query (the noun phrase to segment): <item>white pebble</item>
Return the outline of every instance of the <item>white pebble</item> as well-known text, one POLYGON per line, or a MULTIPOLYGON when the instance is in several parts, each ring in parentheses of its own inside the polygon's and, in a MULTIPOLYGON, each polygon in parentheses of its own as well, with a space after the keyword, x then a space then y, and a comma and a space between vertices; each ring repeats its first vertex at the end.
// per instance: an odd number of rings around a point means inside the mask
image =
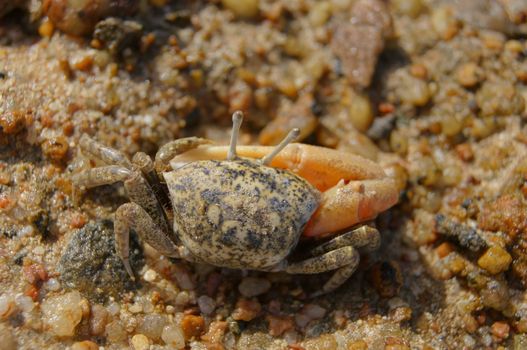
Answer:
POLYGON ((128 308, 128 311, 132 313, 139 313, 143 311, 143 307, 140 302, 136 302, 128 308))
POLYGON ((185 341, 183 332, 180 326, 173 324, 169 324, 163 328, 161 337, 164 342, 172 349, 178 350, 179 349, 183 349, 185 346, 185 341))
POLYGON ((143 276, 144 280, 148 282, 152 282, 157 278, 157 274, 154 270, 150 269, 148 269, 144 274, 143 276))
POLYGON ((109 305, 108 305, 107 309, 110 315, 115 316, 120 313, 120 307, 118 303, 114 302, 113 302, 109 305))
POLYGON ((463 337, 463 341, 466 346, 470 348, 473 348, 475 346, 476 342, 474 339, 474 338, 467 334, 463 337))
POLYGON ((201 312, 205 315, 209 315, 213 312, 216 307, 216 304, 214 300, 208 296, 205 295, 198 297, 197 302, 201 312))
POLYGON ((33 253, 36 255, 42 255, 46 252, 45 251, 44 247, 40 246, 38 246, 33 249, 33 253))
POLYGON ((252 277, 246 277, 242 279, 242 280, 238 288, 241 294, 246 297, 252 297, 260 295, 266 293, 271 287, 271 283, 267 279, 252 277))
POLYGON ((15 298, 15 303, 19 309, 20 308, 23 312, 28 312, 32 311, 35 305, 35 304, 31 298, 22 294, 17 294, 15 298))
POLYGON ((80 323, 82 316, 81 297, 79 291, 73 291, 63 295, 57 296, 49 297, 42 303, 41 308, 43 316, 42 318, 44 322, 53 334, 60 337, 74 336, 76 326, 80 323))
POLYGON ((132 347, 133 345, 134 350, 148 350, 150 345, 149 340, 145 335, 141 334, 137 334, 132 337, 131 341, 132 347))
POLYGON ((191 290, 195 289, 196 286, 190 274, 186 269, 180 268, 179 268, 175 276, 179 287, 184 290, 191 290))
POLYGON ((61 288, 61 284, 60 283, 57 279, 53 278, 51 278, 44 283, 44 288, 49 291, 57 291, 61 288))
POLYGON ((175 310, 174 306, 170 305, 167 305, 165 308, 165 312, 169 314, 171 314, 175 312, 175 310))
POLYGON ((391 311, 392 310, 402 307, 408 307, 408 305, 405 301, 398 297, 394 297, 389 300, 388 301, 388 305, 391 311))
POLYGON ((34 232, 34 227, 31 225, 25 225, 27 226, 23 226, 17 233, 17 236, 20 238, 27 236, 32 236, 34 232))
POLYGON ((136 329, 136 331, 142 334, 155 341, 157 341, 160 339, 163 328, 167 323, 167 317, 164 315, 154 314, 144 316, 142 321, 136 329))
POLYGON ((187 305, 188 304, 190 300, 189 293, 185 291, 179 292, 175 299, 175 301, 176 305, 183 306, 187 305))
POLYGON ((11 296, 4 294, 0 296, 0 319, 5 319, 11 315, 15 309, 15 304, 13 299, 12 296, 11 296))
POLYGON ((326 313, 326 309, 323 308, 318 305, 314 304, 308 304, 303 307, 301 311, 295 315, 295 321, 298 327, 302 328, 306 326, 307 324, 313 320, 320 319, 324 317, 326 313))

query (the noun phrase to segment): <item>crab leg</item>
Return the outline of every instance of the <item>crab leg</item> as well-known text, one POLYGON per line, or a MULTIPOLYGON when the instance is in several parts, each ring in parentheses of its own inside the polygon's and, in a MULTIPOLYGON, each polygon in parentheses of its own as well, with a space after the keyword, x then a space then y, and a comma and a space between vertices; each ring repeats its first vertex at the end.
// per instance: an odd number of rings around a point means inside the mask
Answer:
MULTIPOLYGON (((386 176, 382 168, 372 161, 353 154, 346 154, 344 158, 341 152, 335 150, 304 144, 293 143, 288 145, 275 156, 270 164, 274 167, 287 169, 306 179, 320 191, 324 191, 336 185, 342 180, 346 182, 354 180, 375 179, 382 179, 386 176)), ((196 148, 177 156, 171 161, 171 165, 175 169, 189 162, 199 160, 226 160, 229 146, 206 146, 196 148)), ((261 158, 271 153, 275 147, 269 146, 237 146, 237 152, 238 156, 250 158, 261 158)))

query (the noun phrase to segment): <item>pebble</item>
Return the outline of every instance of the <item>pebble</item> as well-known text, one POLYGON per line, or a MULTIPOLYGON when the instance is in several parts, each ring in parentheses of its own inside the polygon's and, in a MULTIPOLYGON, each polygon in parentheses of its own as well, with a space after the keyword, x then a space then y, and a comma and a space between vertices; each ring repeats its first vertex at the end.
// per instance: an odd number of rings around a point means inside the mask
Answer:
POLYGON ((99 304, 91 304, 89 325, 90 327, 90 333, 93 335, 101 335, 104 333, 105 329, 108 319, 108 312, 106 308, 99 304))
POLYGON ((289 330, 294 329, 294 323, 292 318, 287 316, 276 316, 268 314, 266 318, 268 322, 269 326, 269 334, 274 337, 280 336, 285 332, 289 330))
POLYGON ((0 319, 6 319, 14 312, 15 308, 15 303, 13 297, 9 295, 5 294, 1 295, 0 296, 0 319))
POLYGON ((261 304, 255 299, 250 300, 242 298, 237 301, 235 310, 233 311, 232 316, 233 319, 239 321, 237 320, 246 321, 250 321, 258 316, 261 311, 261 304))
POLYGON ((175 299, 175 304, 180 306, 184 306, 188 304, 190 300, 190 297, 188 292, 187 291, 183 291, 179 293, 178 293, 175 299))
POLYGON ((108 341, 114 343, 118 343, 126 340, 128 336, 126 331, 122 323, 118 320, 115 320, 106 325, 105 329, 105 333, 108 341))
POLYGON ((131 305, 128 309, 128 311, 135 314, 136 313, 141 313, 143 310, 143 305, 139 302, 135 302, 135 303, 131 305))
POLYGON ((18 308, 22 311, 25 312, 29 312, 33 310, 35 306, 35 303, 34 303, 32 298, 28 296, 22 294, 18 294, 15 298, 15 303, 18 308))
POLYGON ((156 279, 157 275, 157 274, 154 270, 150 269, 148 269, 144 274, 143 279, 148 282, 152 282, 156 279))
POLYGON ((512 262, 512 258, 508 252, 502 248, 498 246, 491 246, 478 260, 478 265, 492 274, 497 274, 501 272, 506 271, 509 267, 510 263, 512 262))
POLYGON ((16 338, 13 334, 10 328, 7 327, 7 325, 0 323, 0 340, 1 338, 0 346, 0 350, 17 350, 18 347, 16 338))
POLYGON ((314 304, 306 304, 300 311, 300 312, 295 315, 295 321, 298 327, 302 328, 306 326, 310 321, 320 319, 324 317, 326 313, 326 309, 318 305, 314 304))
POLYGON ((148 350, 150 345, 149 339, 144 335, 142 334, 137 334, 132 337, 131 342, 132 345, 134 350, 148 350))
POLYGON ((82 300, 79 291, 73 291, 63 295, 51 296, 44 300, 41 306, 42 314, 42 319, 44 323, 53 334, 60 337, 69 337, 75 335, 75 330, 82 318, 82 300))
POLYGON ((432 13, 431 18, 432 27, 439 36, 445 40, 449 40, 456 35, 460 27, 460 23, 455 17, 451 8, 447 6, 442 6, 434 9, 432 13))
POLYGON ((61 286, 60 282, 55 278, 51 278, 45 282, 44 283, 44 288, 49 291, 56 291, 60 290, 61 286))
POLYGON ((146 336, 154 341, 161 339, 161 335, 163 328, 167 323, 167 318, 163 315, 153 314, 150 315, 146 315, 140 323, 136 329, 136 331, 146 336))
POLYGON ((491 329, 491 333, 496 337, 501 340, 503 340, 509 337, 510 327, 508 323, 497 321, 492 324, 491 329))
POLYGON ((271 283, 267 279, 252 277, 245 277, 243 279, 238 287, 239 292, 245 297, 249 298, 257 296, 266 293, 271 287, 271 283))
POLYGON ((480 80, 480 71, 477 65, 473 62, 469 62, 460 66, 456 72, 456 76, 458 83, 465 87, 469 88, 475 86, 480 80))
POLYGON ((181 322, 181 328, 183 331, 185 339, 189 340, 193 338, 199 337, 204 332, 205 328, 205 322, 202 316, 189 315, 185 315, 181 322))
POLYGON ((418 17, 423 10, 424 6, 422 0, 395 0, 390 2, 394 8, 399 14, 408 16, 414 18, 418 17))
POLYGON ((204 295, 200 296, 197 300, 198 305, 202 314, 206 315, 210 315, 214 311, 216 307, 216 303, 215 302, 211 297, 204 295))
POLYGON ((468 335, 466 335, 463 337, 463 341, 466 346, 470 348, 474 347, 476 345, 476 341, 475 340, 472 336, 468 335))
POLYGON ((361 132, 366 132, 372 123, 373 122, 374 114, 370 99, 366 94, 361 94, 355 93, 351 98, 349 110, 349 115, 350 121, 355 128, 361 132))
POLYGON ((161 336, 162 340, 172 349, 176 350, 185 348, 185 340, 183 332, 180 326, 173 324, 169 324, 164 327, 161 336))
POLYGON ((328 334, 324 334, 317 338, 311 339, 301 344, 307 350, 336 350, 338 346, 337 342, 334 335, 328 334))
POLYGON ((424 80, 410 76, 401 84, 400 91, 400 98, 402 102, 406 104, 420 107, 426 105, 429 101, 432 95, 427 83, 424 80))
POLYGON ((99 346, 95 343, 91 341, 80 341, 82 342, 77 342, 72 345, 71 350, 98 350, 99 348, 99 346))
POLYGON ((368 344, 363 340, 357 340, 355 341, 350 341, 347 345, 347 350, 368 350, 368 344))
POLYGON ((221 0, 224 7, 230 10, 234 13, 236 17, 249 19, 257 16, 259 12, 259 0, 221 0))

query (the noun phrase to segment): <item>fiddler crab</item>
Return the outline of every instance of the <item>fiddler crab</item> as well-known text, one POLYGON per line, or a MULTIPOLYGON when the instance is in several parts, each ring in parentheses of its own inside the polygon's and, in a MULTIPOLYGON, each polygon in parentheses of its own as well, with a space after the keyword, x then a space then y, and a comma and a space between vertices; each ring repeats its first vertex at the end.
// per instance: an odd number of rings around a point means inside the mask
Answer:
POLYGON ((239 131, 243 117, 242 112, 234 112, 230 146, 218 146, 203 138, 192 137, 175 140, 161 147, 153 160, 143 152, 136 153, 131 161, 117 150, 104 146, 85 135, 80 138, 80 147, 84 154, 102 161, 108 165, 85 170, 73 176, 74 186, 89 188, 122 181, 131 202, 120 206, 115 213, 114 230, 116 238, 116 250, 130 276, 135 277, 129 262, 129 230, 133 229, 146 242, 163 255, 228 268, 267 271, 283 271, 293 274, 313 274, 336 270, 332 276, 315 295, 327 293, 342 285, 355 271, 359 262, 359 251, 371 251, 379 248, 380 234, 375 228, 366 225, 344 232, 360 223, 370 220, 397 202, 398 194, 394 181, 387 177, 380 165, 359 156, 326 148, 291 142, 299 136, 299 129, 293 129, 277 147, 255 146, 236 146, 239 131), (301 238, 328 238, 307 253, 305 260, 289 262, 288 257, 295 249, 301 238), (331 239, 327 237, 345 231, 331 239))

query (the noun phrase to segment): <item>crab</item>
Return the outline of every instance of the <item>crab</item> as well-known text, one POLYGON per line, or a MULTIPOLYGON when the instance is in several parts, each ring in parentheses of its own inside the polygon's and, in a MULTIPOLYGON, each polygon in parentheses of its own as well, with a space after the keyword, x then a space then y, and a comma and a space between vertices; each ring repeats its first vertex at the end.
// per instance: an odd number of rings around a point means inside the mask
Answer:
POLYGON ((293 274, 314 274, 335 270, 333 274, 315 295, 331 292, 344 283, 355 271, 359 262, 359 251, 375 251, 380 243, 380 233, 371 225, 359 225, 371 220, 397 202, 398 194, 393 180, 387 176, 378 164, 359 156, 326 148, 291 142, 299 136, 299 129, 293 129, 280 144, 274 147, 262 146, 236 146, 237 139, 243 116, 242 112, 234 112, 230 146, 219 146, 206 139, 193 137, 175 140, 161 147, 153 160, 145 153, 137 152, 131 161, 119 151, 105 146, 84 135, 79 139, 82 153, 105 162, 106 166, 91 168, 75 174, 72 180, 76 187, 89 188, 123 181, 130 202, 122 205, 115 212, 114 226, 116 250, 131 278, 134 274, 129 262, 129 232, 132 228, 141 239, 165 256, 227 268, 266 271, 283 271, 293 274), (288 261, 300 240, 314 240, 316 244, 302 261, 288 261))

